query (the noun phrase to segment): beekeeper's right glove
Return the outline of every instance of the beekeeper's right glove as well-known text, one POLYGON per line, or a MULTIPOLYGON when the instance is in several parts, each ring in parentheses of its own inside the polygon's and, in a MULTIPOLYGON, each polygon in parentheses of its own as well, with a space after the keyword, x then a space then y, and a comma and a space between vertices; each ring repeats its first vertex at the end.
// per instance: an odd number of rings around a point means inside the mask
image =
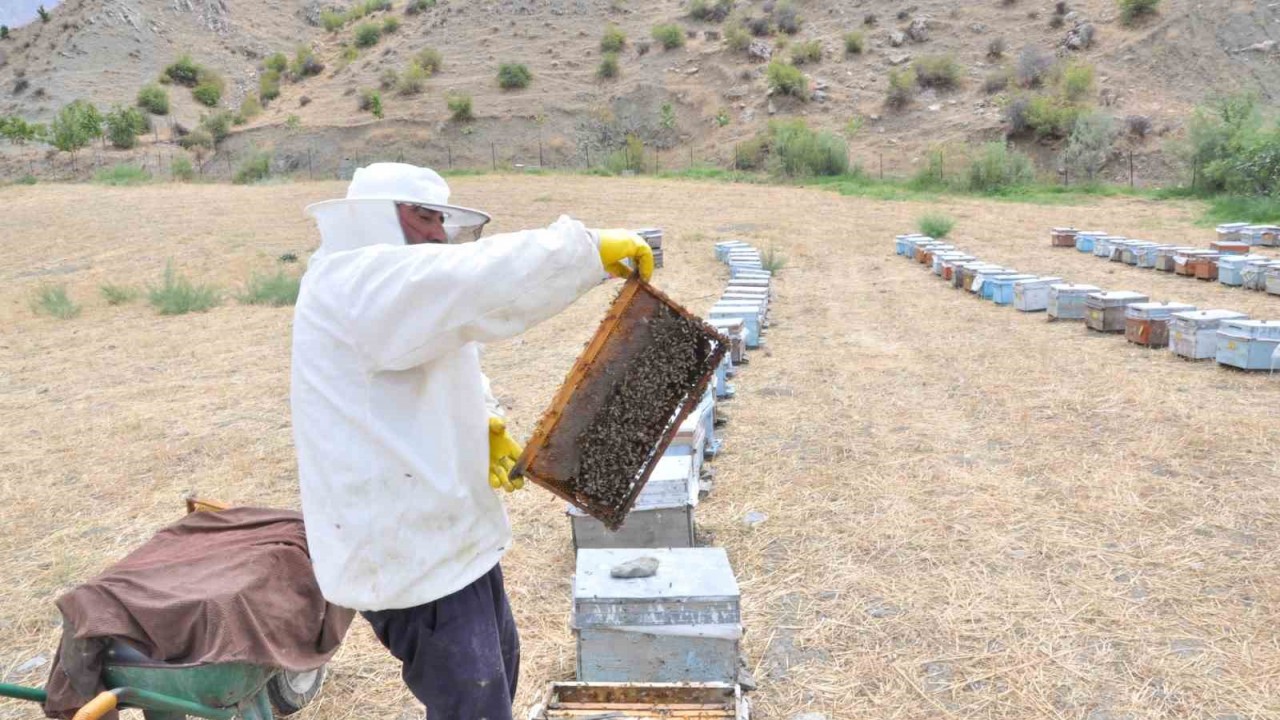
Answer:
POLYGON ((649 280, 653 272, 654 266, 653 250, 637 233, 624 229, 595 230, 598 240, 598 247, 602 263, 607 271, 614 276, 625 279, 631 275, 632 269, 622 262, 626 259, 631 259, 642 280, 649 280))

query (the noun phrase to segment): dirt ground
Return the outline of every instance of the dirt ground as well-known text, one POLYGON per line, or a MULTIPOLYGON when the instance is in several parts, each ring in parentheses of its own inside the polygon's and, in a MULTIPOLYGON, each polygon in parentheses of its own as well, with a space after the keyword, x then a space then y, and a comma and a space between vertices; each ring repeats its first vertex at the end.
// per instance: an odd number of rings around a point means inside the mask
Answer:
MULTIPOLYGON (((893 253, 892 237, 929 209, 954 215, 956 243, 992 262, 1168 299, 1280 318, 1280 298, 1123 266, 1047 245, 1050 225, 1071 224, 1153 239, 1206 246, 1213 231, 1193 225, 1195 207, 1125 199, 1071 207, 950 200, 934 204, 871 201, 800 189, 592 178, 487 176, 455 179, 455 201, 492 210, 499 231, 546 224, 565 211, 594 226, 660 226, 666 230, 666 264, 655 283, 699 313, 711 305, 727 275, 711 253, 714 241, 736 236, 785 254, 767 344, 738 375, 714 492, 698 509, 698 524, 727 549, 742 588, 746 662, 756 675, 755 717, 786 719, 808 710, 839 718, 1264 718, 1280 716, 1280 459, 1279 380, 1196 363, 972 299, 893 253), (749 510, 769 515, 754 528, 742 522, 749 510)), ((0 679, 42 684, 59 633, 53 599, 179 517, 188 491, 249 505, 298 506, 288 401, 290 310, 227 304, 205 314, 161 318, 143 303, 111 308, 97 295, 100 283, 155 283, 168 259, 191 276, 233 289, 284 252, 307 253, 318 240, 300 207, 344 192, 338 182, 266 186, 14 187, 0 189, 0 565, 0 679), (27 305, 36 287, 63 282, 85 311, 69 321, 34 316, 27 305)), ((547 681, 573 677, 576 653, 568 626, 573 555, 563 503, 537 488, 509 499, 517 545, 504 562, 525 649, 518 713, 547 681)), ((598 321, 616 286, 604 286, 523 337, 489 348, 484 364, 520 438, 526 436, 598 321)), ((335 660, 325 693, 299 718, 412 718, 421 709, 399 685, 398 668, 359 620, 335 660)), ((34 706, 0 701, 0 718, 37 718, 34 706)))

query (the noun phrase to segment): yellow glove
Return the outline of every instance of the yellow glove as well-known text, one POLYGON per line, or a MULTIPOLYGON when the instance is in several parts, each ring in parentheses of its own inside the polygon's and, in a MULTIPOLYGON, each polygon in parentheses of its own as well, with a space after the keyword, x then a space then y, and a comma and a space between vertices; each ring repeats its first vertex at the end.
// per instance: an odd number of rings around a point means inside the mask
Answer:
POLYGON ((623 229, 597 230, 599 251, 602 263, 607 271, 614 276, 625 279, 630 276, 631 270, 621 261, 631 259, 643 280, 650 280, 654 267, 654 259, 652 249, 637 233, 623 229))
POLYGON ((489 484, 495 489, 501 488, 511 493, 524 487, 524 478, 509 479, 509 472, 521 455, 522 447, 507 433, 505 423, 501 418, 490 416, 489 421, 489 484))

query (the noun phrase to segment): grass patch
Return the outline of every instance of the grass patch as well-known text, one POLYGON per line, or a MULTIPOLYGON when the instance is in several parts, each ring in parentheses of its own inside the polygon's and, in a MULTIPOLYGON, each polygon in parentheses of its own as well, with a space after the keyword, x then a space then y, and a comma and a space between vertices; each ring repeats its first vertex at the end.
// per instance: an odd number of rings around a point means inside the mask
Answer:
POLYGON ((138 289, 132 286, 120 285, 109 283, 105 283, 100 286, 100 293, 109 305, 116 306, 128 303, 135 300, 139 297, 140 293, 138 289))
POLYGON ((1280 224, 1280 197, 1217 196, 1209 199, 1204 218, 1207 223, 1246 222, 1253 224, 1280 224))
POLYGON ((918 220, 918 228, 924 235, 938 239, 945 238, 951 231, 954 228, 955 222, 951 217, 941 214, 935 213, 931 213, 921 216, 918 220))
POLYGON ((80 314, 81 307, 70 299, 64 285, 43 285, 36 290, 35 296, 31 302, 31 310, 38 315, 42 314, 62 319, 72 319, 80 314))
POLYGON ((661 24, 651 28, 651 34, 654 40, 661 44, 665 50, 670 50, 682 47, 685 43, 685 35, 680 26, 673 24, 661 24))
POLYGON ((149 303, 162 315, 178 315, 193 312, 203 312, 219 305, 222 299, 220 290, 213 285, 197 284, 193 283, 186 277, 174 271, 171 264, 167 264, 164 273, 161 285, 150 288, 148 294, 149 303))
POLYGON ((787 257, 771 246, 761 254, 761 264, 763 269, 775 275, 787 265, 787 257))
POLYGON ((245 304, 274 306, 278 307, 295 305, 299 294, 301 278, 281 269, 272 274, 262 274, 254 273, 246 285, 245 291, 237 296, 238 301, 245 304))
POLYGON ((94 176, 95 183, 113 186, 130 186, 144 184, 151 181, 152 177, 149 172, 138 167, 126 164, 120 164, 99 170, 94 176))

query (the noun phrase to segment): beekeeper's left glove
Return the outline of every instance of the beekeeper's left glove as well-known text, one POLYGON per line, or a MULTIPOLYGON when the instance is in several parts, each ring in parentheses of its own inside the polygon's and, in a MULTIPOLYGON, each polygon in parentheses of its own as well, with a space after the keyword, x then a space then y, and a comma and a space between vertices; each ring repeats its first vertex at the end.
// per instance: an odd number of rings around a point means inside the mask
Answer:
POLYGON ((489 416, 489 484, 495 489, 501 488, 511 493, 525 486, 523 478, 510 479, 509 474, 522 453, 522 447, 510 436, 502 419, 495 416, 489 416))
POLYGON ((623 259, 630 259, 643 280, 649 280, 654 270, 654 258, 652 249, 637 233, 623 229, 595 230, 598 240, 600 258, 606 271, 617 277, 625 279, 631 275, 632 270, 623 263, 623 259))

